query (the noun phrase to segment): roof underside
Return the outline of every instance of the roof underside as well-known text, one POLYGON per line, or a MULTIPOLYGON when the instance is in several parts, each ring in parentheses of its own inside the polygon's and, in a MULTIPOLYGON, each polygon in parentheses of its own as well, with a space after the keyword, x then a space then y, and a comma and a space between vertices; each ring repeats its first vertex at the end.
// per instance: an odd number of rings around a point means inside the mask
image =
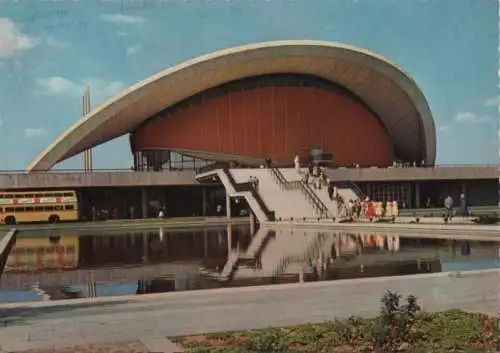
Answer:
POLYGON ((161 72, 131 87, 95 109, 64 133, 31 163, 27 170, 48 170, 56 164, 81 152, 133 131, 137 126, 160 111, 205 90, 242 78, 269 74, 288 73, 307 74, 323 78, 344 87, 358 96, 377 113, 386 127, 397 155, 409 161, 423 159, 429 164, 434 164, 436 148, 434 122, 426 100, 414 81, 398 67, 377 55, 357 48, 330 42, 312 41, 282 41, 253 44, 220 51, 194 59, 161 72))

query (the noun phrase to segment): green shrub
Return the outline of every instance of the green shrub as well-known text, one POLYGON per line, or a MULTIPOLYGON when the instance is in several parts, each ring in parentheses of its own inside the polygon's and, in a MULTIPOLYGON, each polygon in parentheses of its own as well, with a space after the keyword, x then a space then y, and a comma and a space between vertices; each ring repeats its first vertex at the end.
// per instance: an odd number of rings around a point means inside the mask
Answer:
POLYGON ((248 341, 246 342, 245 347, 247 350, 253 353, 285 353, 289 352, 288 345, 285 337, 280 329, 269 328, 259 331, 253 332, 250 336, 248 341))

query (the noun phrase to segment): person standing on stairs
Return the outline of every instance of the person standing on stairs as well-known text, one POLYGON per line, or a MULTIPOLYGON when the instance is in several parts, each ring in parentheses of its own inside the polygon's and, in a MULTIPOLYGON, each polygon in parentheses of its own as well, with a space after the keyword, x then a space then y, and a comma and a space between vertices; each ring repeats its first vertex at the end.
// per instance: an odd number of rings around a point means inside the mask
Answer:
POLYGON ((298 154, 297 153, 294 159, 294 164, 295 168, 298 173, 300 172, 300 159, 298 154))

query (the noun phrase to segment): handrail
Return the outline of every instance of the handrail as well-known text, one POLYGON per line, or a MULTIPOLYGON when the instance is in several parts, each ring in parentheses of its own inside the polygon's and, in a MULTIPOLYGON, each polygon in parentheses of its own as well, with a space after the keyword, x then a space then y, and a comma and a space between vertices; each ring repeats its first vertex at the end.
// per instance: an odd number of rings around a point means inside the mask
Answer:
POLYGON ((304 182, 300 182, 301 188, 308 196, 315 204, 318 209, 323 217, 327 218, 329 215, 329 211, 327 207, 317 195, 311 188, 308 184, 304 182))
POLYGON ((231 174, 228 168, 223 168, 222 170, 225 174, 235 190, 235 191, 240 192, 250 192, 258 204, 261 209, 264 213, 268 221, 275 221, 275 212, 270 210, 265 204, 260 196, 251 183, 248 182, 244 183, 237 183, 234 178, 231 174))
POLYGON ((360 201, 364 200, 366 196, 356 183, 353 183, 355 182, 348 180, 350 181, 347 181, 351 186, 354 192, 360 201))
POLYGON ((315 208, 319 212, 322 217, 328 218, 329 212, 327 207, 310 187, 305 182, 301 181, 288 181, 283 174, 278 168, 269 168, 270 172, 275 178, 278 184, 286 189, 300 189, 301 191, 308 200, 315 208))

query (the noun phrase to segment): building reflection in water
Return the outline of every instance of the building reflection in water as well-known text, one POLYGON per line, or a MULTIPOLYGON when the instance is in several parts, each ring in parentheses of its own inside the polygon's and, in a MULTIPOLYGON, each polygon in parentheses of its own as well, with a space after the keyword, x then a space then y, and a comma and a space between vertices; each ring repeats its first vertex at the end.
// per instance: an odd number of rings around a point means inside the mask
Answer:
POLYGON ((58 234, 50 237, 21 235, 8 259, 6 271, 1 279, 0 302, 2 291, 35 291, 44 299, 64 299, 76 297, 151 293, 225 287, 385 276, 394 276, 443 271, 443 263, 469 262, 489 260, 498 260, 498 244, 493 242, 450 240, 361 233, 332 232, 284 229, 280 230, 259 229, 253 236, 248 226, 228 226, 199 229, 169 230, 164 229, 132 232, 123 234, 58 234))

